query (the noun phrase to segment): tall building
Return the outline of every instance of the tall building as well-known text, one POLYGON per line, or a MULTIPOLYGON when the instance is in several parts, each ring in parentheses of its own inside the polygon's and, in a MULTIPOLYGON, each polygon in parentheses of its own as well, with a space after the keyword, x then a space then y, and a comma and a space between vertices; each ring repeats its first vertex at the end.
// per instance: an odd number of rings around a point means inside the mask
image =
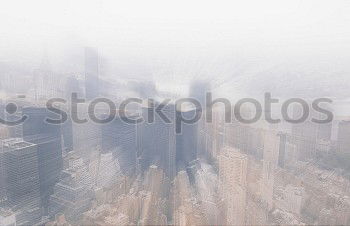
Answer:
POLYGON ((117 116, 112 122, 101 125, 102 134, 101 139, 102 139, 101 143, 102 151, 105 152, 112 152, 114 156, 118 159, 121 169, 124 174, 130 175, 134 173, 136 165, 136 152, 137 146, 136 129, 136 125, 124 122, 120 116, 117 116))
POLYGON ((47 108, 43 107, 24 107, 22 110, 22 114, 28 116, 27 120, 23 123, 22 128, 23 137, 41 134, 51 134, 55 136, 60 136, 60 125, 47 123, 45 120, 47 118, 55 119, 59 119, 59 115, 49 111, 47 108))
MULTIPOLYGON (((144 122, 137 125, 137 132, 138 148, 137 153, 138 163, 142 171, 146 171, 151 165, 155 165, 162 169, 169 178, 173 179, 175 175, 176 171, 176 144, 175 125, 174 121, 175 117, 175 109, 173 105, 168 105, 163 108, 164 114, 170 119, 171 123, 167 123, 162 120, 156 113, 155 115, 155 119, 153 123, 144 122)), ((147 116, 150 109, 147 106, 142 109, 143 118, 145 119, 149 118, 147 116)))
POLYGON ((211 142, 212 136, 211 138, 208 132, 208 128, 210 123, 206 123, 205 117, 204 117, 206 110, 206 96, 207 92, 209 92, 211 88, 209 83, 205 81, 193 81, 190 86, 189 93, 189 97, 195 99, 200 103, 201 107, 202 116, 198 123, 198 129, 197 134, 198 132, 197 141, 197 154, 200 156, 204 157, 208 157, 209 153, 211 150, 211 142))
POLYGON ((2 150, 2 146, 1 148, 0 151, 0 206, 3 206, 5 203, 7 199, 7 189, 6 184, 7 186, 6 175, 5 161, 4 156, 2 150))
POLYGON ((287 135, 284 133, 280 133, 278 134, 280 137, 279 154, 278 162, 278 166, 282 168, 284 168, 286 159, 286 151, 287 139, 287 135))
POLYGON ((60 76, 59 76, 53 72, 49 59, 47 52, 46 51, 43 55, 41 63, 39 67, 39 68, 34 71, 34 82, 35 94, 34 98, 37 100, 43 100, 55 97, 59 97, 61 93, 60 88, 61 90, 60 83, 60 76))
POLYGON ((209 83, 205 81, 193 81, 190 86, 189 96, 199 101, 201 105, 203 110, 206 108, 206 93, 210 91, 211 88, 209 83))
POLYGON ((35 224, 41 220, 41 206, 40 189, 38 157, 37 145, 32 143, 27 142, 19 138, 14 138, 10 139, 2 140, 2 148, 1 155, 3 159, 6 173, 6 186, 7 204, 16 214, 16 223, 19 225, 24 225, 35 224))
POLYGON ((71 114, 76 114, 80 120, 86 119, 87 121, 83 123, 72 122, 73 150, 77 152, 81 156, 84 158, 90 158, 91 155, 95 155, 98 150, 100 149, 101 145, 101 124, 96 123, 92 121, 89 117, 89 110, 88 108, 89 104, 87 103, 78 104, 77 111, 71 114))
POLYGON ((63 145, 62 149, 68 151, 68 152, 73 150, 74 146, 73 139, 73 124, 72 120, 70 116, 68 116, 67 121, 66 121, 62 124, 61 125, 62 138, 63 140, 63 145))
POLYGON ((109 188, 118 183, 122 180, 122 175, 120 171, 120 167, 117 159, 112 156, 114 155, 110 152, 108 153, 103 153, 100 155, 98 171, 97 176, 97 186, 100 187, 105 188, 109 188))
MULTIPOLYGON (((182 123, 181 128, 181 133, 177 134, 176 135, 176 161, 177 171, 184 169, 180 167, 185 167, 189 166, 189 163, 197 158, 197 148, 198 142, 197 144, 198 134, 198 125, 197 123, 193 123, 189 124, 182 123)), ((176 112, 181 114, 183 118, 188 119, 192 119, 196 113, 195 109, 186 109, 188 110, 183 110, 180 112, 179 110, 176 112)))
MULTIPOLYGON (((306 161, 313 158, 316 154, 316 147, 318 136, 318 124, 312 122, 309 117, 305 122, 301 123, 293 123, 292 126, 292 137, 291 142, 295 144, 297 147, 298 156, 298 160, 306 161)), ((302 106, 296 106, 296 104, 293 108, 293 120, 300 119, 304 113, 302 108, 300 107, 302 106)), ((311 117, 315 115, 315 112, 311 111, 310 116, 311 117)))
POLYGON ((93 185, 92 179, 88 171, 87 167, 81 158, 76 158, 70 163, 70 167, 62 172, 61 178, 59 182, 54 186, 54 193, 50 196, 49 205, 49 216, 53 217, 59 214, 64 214, 69 221, 73 221, 77 220, 81 217, 83 213, 89 209, 92 199, 92 191, 91 189, 93 185))
POLYGON ((85 51, 85 97, 89 100, 96 98, 99 94, 99 59, 97 50, 94 49, 86 46, 85 51))
POLYGON ((338 140, 337 151, 340 153, 345 154, 349 154, 350 152, 350 121, 343 121, 339 123, 338 128, 338 140))
MULTIPOLYGON (((72 93, 76 93, 78 98, 83 98, 84 96, 84 91, 83 93, 84 88, 84 84, 82 84, 85 80, 81 80, 74 76, 71 76, 66 79, 65 90, 65 95, 66 99, 69 103, 69 105, 72 104, 72 93)), ((72 119, 72 115, 68 115, 68 117, 66 121, 62 124, 61 125, 63 138, 64 150, 71 151, 74 149, 73 132, 73 127, 75 127, 74 123, 72 119)), ((68 108, 70 109, 66 109, 71 111, 72 109, 68 108)))
POLYGON ((280 142, 280 138, 277 132, 273 131, 264 131, 264 146, 263 165, 261 183, 262 199, 267 205, 269 210, 271 210, 273 203, 273 191, 275 180, 275 172, 277 168, 278 164, 279 154, 280 142))
POLYGON ((22 113, 28 116, 28 119, 23 124, 23 140, 36 144, 39 169, 40 195, 42 200, 43 214, 47 215, 48 201, 49 197, 53 190, 55 183, 58 182, 59 176, 62 169, 63 160, 62 159, 61 133, 61 129, 60 125, 56 125, 45 122, 46 117, 57 118, 57 115, 50 112, 45 108, 33 107, 24 107, 22 113))
POLYGON ((237 149, 230 147, 224 147, 219 157, 219 191, 221 196, 223 200, 223 207, 222 212, 224 215, 224 222, 220 222, 226 225, 242 225, 245 223, 246 211, 247 185, 247 162, 248 160, 247 155, 242 153, 237 149))
MULTIPOLYGON (((177 171, 184 170, 191 162, 197 158, 197 139, 198 127, 197 123, 191 124, 182 123, 182 125, 177 125, 182 127, 181 132, 177 134, 175 128, 176 126, 176 117, 180 117, 179 113, 181 113, 182 117, 188 119, 193 118, 196 112, 194 109, 180 110, 176 110, 174 105, 169 104, 163 108, 163 112, 171 122, 166 122, 160 118, 156 113, 155 116, 155 120, 151 123, 145 122, 137 126, 138 144, 138 161, 139 159, 143 171, 147 169, 151 165, 155 165, 162 169, 169 178, 173 179, 177 171)), ((150 108, 146 107, 143 110, 143 118, 146 119, 150 108)))
POLYGON ((213 123, 206 123, 205 120, 200 120, 198 127, 198 134, 197 156, 201 157, 203 156, 210 160, 216 159, 224 145, 224 139, 226 134, 225 127, 224 119, 224 115, 220 108, 217 107, 213 109, 213 123), (200 147, 202 147, 205 146, 207 150, 201 150, 200 147), (205 144, 201 145, 200 140, 205 142, 205 144), (205 139, 202 138, 204 135, 205 139))

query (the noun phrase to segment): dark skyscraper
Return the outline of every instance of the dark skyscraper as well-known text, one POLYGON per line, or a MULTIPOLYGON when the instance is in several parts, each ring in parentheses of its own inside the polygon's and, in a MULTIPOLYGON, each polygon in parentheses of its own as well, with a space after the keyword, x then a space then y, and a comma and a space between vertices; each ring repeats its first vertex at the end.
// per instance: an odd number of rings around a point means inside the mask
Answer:
MULTIPOLYGON (((189 95, 190 98, 193 98, 197 100, 201 105, 201 110, 205 115, 206 103, 206 96, 207 92, 210 92, 211 86, 210 88, 210 83, 209 83, 205 81, 193 81, 190 86, 189 95)), ((198 128, 197 143, 197 147, 198 155, 203 156, 207 156, 208 150, 207 142, 211 139, 208 135, 207 130, 207 124, 203 116, 198 123, 198 128)))
MULTIPOLYGON (((173 105, 166 105, 162 110, 165 115, 170 119, 171 123, 167 123, 160 118, 159 115, 155 114, 155 118, 153 123, 149 123, 145 122, 138 125, 137 129, 138 139, 138 153, 137 155, 142 172, 143 171, 147 170, 151 165, 155 165, 162 169, 169 178, 173 179, 175 175, 176 169, 176 145, 175 124, 174 120, 175 116, 174 107, 173 105)), ((147 119, 149 116, 150 108, 144 106, 142 114, 144 119, 147 119)))
MULTIPOLYGON (((195 160, 197 157, 197 141, 198 125, 197 123, 187 124, 184 123, 180 126, 182 126, 181 133, 176 135, 176 164, 178 167, 178 171, 181 170, 179 167, 183 166, 187 167, 191 161, 195 160)), ((188 119, 192 119, 196 113, 195 109, 191 109, 183 111, 177 113, 181 113, 183 118, 188 119)))
MULTIPOLYGON (((153 123, 149 123, 145 122, 139 125, 138 126, 138 158, 139 158, 142 170, 146 170, 151 165, 156 165, 161 169, 163 169, 166 175, 171 179, 175 176, 177 171, 184 170, 189 164, 191 162, 197 158, 197 137, 198 127, 197 123, 189 124, 182 123, 181 133, 177 134, 175 129, 176 123, 176 117, 180 117, 179 110, 175 115, 175 105, 169 104, 162 109, 163 113, 167 116, 170 121, 169 123, 160 118, 159 115, 155 114, 155 119, 153 123)), ((181 110, 182 117, 186 119, 192 119, 195 113, 194 109, 181 110)), ((149 118, 145 115, 149 114, 150 108, 145 107, 143 110, 144 119, 149 118)))
POLYGON ((136 125, 124 122, 118 115, 112 122, 105 124, 101 126, 102 134, 102 150, 106 153, 111 151, 116 158, 118 159, 122 172, 128 175, 132 174, 134 172, 136 161, 136 150, 137 146, 136 131, 136 125))
POLYGON ((97 50, 87 47, 85 49, 85 95, 88 100, 94 99, 94 98, 98 97, 99 93, 99 61, 98 54, 97 50))
POLYGON ((58 119, 59 116, 51 112, 46 108, 42 107, 24 107, 22 111, 22 115, 27 115, 28 119, 23 123, 23 137, 26 137, 41 134, 49 134, 55 136, 60 136, 60 125, 50 124, 45 121, 46 118, 54 119, 58 119))
POLYGON ((27 107, 23 109, 23 114, 28 116, 28 118, 23 125, 23 139, 29 142, 36 144, 37 148, 39 170, 40 188, 40 194, 42 201, 43 209, 45 214, 47 213, 48 201, 49 195, 53 192, 53 187, 58 180, 62 167, 62 158, 61 135, 61 130, 60 125, 49 124, 45 122, 46 117, 57 119, 58 116, 50 112, 45 108, 27 107))

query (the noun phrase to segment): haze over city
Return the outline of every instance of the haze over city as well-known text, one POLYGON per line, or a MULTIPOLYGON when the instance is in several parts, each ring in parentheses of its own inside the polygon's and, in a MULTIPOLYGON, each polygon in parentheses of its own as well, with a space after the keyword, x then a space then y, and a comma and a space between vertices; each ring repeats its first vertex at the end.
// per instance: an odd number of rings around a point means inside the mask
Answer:
POLYGON ((254 1, 126 1, 16 1, 2 2, 0 13, 0 226, 33 225, 285 225, 350 225, 350 219, 350 54, 350 2, 345 0, 278 1, 274 0, 254 1))

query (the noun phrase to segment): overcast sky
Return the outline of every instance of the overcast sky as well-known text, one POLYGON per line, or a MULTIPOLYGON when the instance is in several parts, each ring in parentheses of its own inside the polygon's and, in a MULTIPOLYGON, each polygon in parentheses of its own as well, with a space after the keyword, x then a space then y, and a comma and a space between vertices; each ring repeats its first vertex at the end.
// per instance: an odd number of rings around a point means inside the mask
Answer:
MULTIPOLYGON (((258 65, 261 59, 270 62, 291 58, 316 56, 335 58, 343 61, 350 56, 350 0, 309 0, 305 1, 301 0, 211 1, 202 0, 198 1, 181 0, 173 1, 158 0, 136 1, 115 1, 61 0, 57 1, 41 0, 22 1, 8 0, 1 3, 0 12, 0 61, 15 60, 27 62, 39 62, 44 48, 48 49, 51 58, 63 58, 86 45, 98 47, 100 52, 112 62, 143 62, 151 67, 163 65, 165 72, 174 80, 196 76, 195 70, 206 65, 206 72, 231 70, 231 65, 239 65, 246 58, 251 59, 258 65)), ((158 74, 163 73, 156 70, 158 74)))

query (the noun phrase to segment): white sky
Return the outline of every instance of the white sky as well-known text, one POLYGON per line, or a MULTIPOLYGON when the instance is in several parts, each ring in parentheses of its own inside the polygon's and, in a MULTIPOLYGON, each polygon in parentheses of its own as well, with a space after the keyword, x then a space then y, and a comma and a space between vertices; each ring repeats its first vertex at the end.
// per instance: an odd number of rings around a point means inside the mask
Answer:
POLYGON ((14 58, 19 60, 28 61, 42 54, 43 45, 47 47, 51 53, 64 56, 67 46, 90 45, 99 47, 100 51, 107 57, 119 59, 127 57, 146 62, 152 61, 167 65, 168 61, 181 62, 191 59, 207 59, 219 61, 233 55, 266 56, 277 59, 283 56, 316 55, 348 57, 350 50, 350 0, 280 0, 202 1, 180 0, 174 1, 156 0, 135 1, 131 0, 115 1, 61 0, 57 1, 43 0, 38 1, 34 0, 28 1, 7 0, 1 2, 0 13, 0 60, 4 60, 14 58))

